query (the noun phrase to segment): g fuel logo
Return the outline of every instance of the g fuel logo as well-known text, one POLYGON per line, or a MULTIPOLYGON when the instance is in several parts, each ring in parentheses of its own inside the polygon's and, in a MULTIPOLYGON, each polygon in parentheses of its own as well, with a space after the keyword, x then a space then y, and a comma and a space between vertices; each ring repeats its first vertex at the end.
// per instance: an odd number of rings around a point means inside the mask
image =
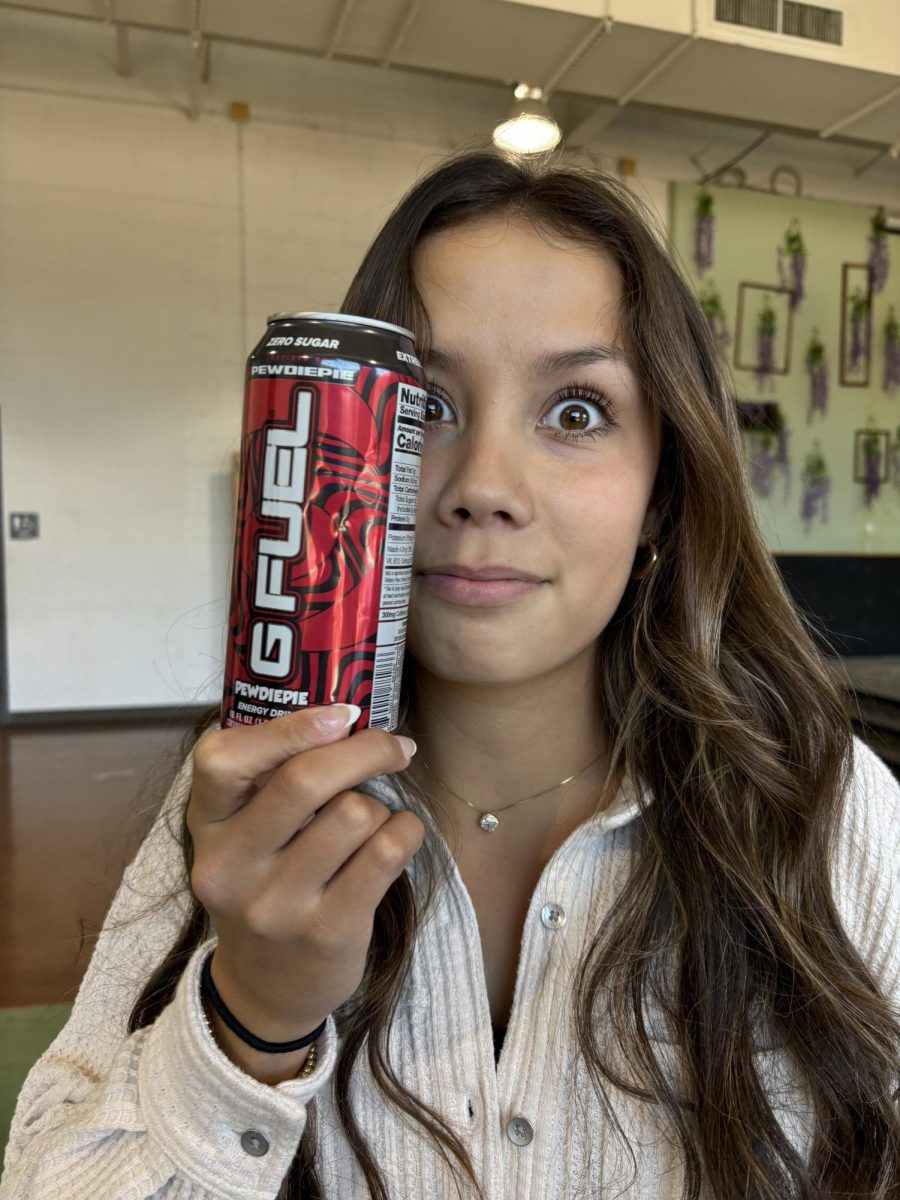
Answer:
MULTIPOLYGON (((285 593, 286 566, 301 554, 303 503, 305 498, 308 452, 313 394, 309 389, 297 387, 291 395, 296 407, 293 427, 270 427, 266 433, 260 512, 261 518, 277 518, 285 522, 284 534, 280 538, 260 537, 256 549, 254 592, 254 606, 258 612, 295 614, 297 610, 297 595, 285 593)), ((250 633, 250 669, 256 675, 279 680, 290 676, 294 654, 295 629, 291 624, 261 615, 254 620, 250 633)))

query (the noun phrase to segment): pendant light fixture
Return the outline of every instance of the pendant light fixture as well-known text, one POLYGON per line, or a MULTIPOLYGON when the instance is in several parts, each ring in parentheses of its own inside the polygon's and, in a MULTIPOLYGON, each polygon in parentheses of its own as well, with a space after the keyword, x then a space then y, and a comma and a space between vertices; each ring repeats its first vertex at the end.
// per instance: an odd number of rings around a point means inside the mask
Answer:
POLYGON ((553 149, 561 140, 561 130, 551 114, 541 88, 522 83, 516 86, 514 93, 515 99, 508 118, 497 125, 493 133, 494 144, 506 151, 518 154, 540 153, 553 149))

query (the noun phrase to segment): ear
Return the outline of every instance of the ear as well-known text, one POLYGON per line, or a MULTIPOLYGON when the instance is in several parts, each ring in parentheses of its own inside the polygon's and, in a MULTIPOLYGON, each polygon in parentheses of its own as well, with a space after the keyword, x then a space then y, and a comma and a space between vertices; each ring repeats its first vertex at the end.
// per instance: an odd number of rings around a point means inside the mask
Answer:
MULTIPOLYGON (((642 525, 642 529, 641 538, 652 540, 655 536, 657 527, 658 515, 658 509, 656 505, 652 504, 648 506, 642 525)), ((646 544, 644 541, 639 544, 646 544)))

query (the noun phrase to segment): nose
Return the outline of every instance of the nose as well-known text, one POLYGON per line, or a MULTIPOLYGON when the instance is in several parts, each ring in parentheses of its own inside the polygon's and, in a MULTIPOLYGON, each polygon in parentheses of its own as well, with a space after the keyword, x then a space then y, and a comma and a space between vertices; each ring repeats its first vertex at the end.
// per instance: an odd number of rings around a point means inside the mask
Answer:
POLYGON ((509 420, 504 421, 498 414, 496 420, 486 419, 475 422, 459 436, 444 444, 439 443, 423 451, 422 467, 423 491, 436 497, 437 518, 448 524, 461 520, 470 520, 482 525, 498 519, 515 524, 527 524, 533 513, 533 481, 529 477, 526 448, 516 438, 509 420))

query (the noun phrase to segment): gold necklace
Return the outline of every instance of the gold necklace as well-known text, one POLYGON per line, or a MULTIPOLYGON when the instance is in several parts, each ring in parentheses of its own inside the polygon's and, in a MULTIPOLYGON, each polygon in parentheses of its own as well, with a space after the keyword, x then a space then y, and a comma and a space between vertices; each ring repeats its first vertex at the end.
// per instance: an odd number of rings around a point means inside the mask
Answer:
MULTIPOLYGON (((420 759, 423 765, 442 787, 453 796, 474 809, 480 813, 479 824, 480 828, 487 832, 493 832, 498 828, 500 823, 499 819, 494 811, 481 812, 476 806, 450 789, 436 775, 424 759, 420 759)), ((523 798, 495 811, 502 812, 526 800, 534 798, 569 783, 582 775, 603 756, 603 751, 579 772, 548 789, 523 798)))

